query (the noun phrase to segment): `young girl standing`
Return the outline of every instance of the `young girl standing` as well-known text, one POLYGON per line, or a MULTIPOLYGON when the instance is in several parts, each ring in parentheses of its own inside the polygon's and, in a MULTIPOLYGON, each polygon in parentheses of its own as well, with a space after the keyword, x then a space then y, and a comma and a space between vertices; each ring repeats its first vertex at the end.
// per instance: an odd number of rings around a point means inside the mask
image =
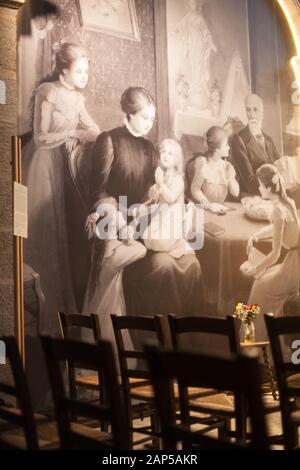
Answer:
MULTIPOLYGON (((25 262, 40 274, 41 286, 46 298, 46 309, 40 323, 43 332, 52 333, 57 331, 57 310, 72 312, 76 311, 72 285, 66 217, 66 188, 68 176, 68 159, 73 150, 86 143, 94 141, 99 133, 99 129, 86 110, 82 91, 88 83, 89 59, 87 53, 81 46, 70 43, 64 43, 56 54, 55 71, 41 83, 35 91, 32 99, 33 109, 33 120, 32 125, 33 137, 23 150, 23 160, 24 182, 28 187, 29 219, 29 231, 25 246, 25 262)), ((74 213, 78 210, 74 206, 74 213)))

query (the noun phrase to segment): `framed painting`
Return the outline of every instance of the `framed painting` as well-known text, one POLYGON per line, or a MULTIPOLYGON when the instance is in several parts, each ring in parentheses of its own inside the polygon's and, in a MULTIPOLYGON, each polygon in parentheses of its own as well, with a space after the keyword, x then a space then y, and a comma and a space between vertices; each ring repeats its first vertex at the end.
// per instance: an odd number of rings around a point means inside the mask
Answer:
POLYGON ((78 6, 79 16, 81 24, 86 30, 108 34, 118 37, 136 41, 140 41, 140 36, 134 0, 77 0, 78 6))
POLYGON ((200 137, 213 125, 223 125, 230 118, 237 118, 242 122, 246 122, 244 100, 251 89, 251 81, 249 35, 247 0, 229 0, 222 2, 215 0, 164 0, 155 2, 156 10, 155 16, 157 29, 161 36, 161 41, 157 41, 157 68, 158 80, 163 86, 164 113, 168 113, 168 117, 164 116, 160 121, 170 128, 162 130, 162 134, 171 134, 179 140, 186 135, 200 137), (168 105, 166 105, 166 94, 168 98, 168 105))

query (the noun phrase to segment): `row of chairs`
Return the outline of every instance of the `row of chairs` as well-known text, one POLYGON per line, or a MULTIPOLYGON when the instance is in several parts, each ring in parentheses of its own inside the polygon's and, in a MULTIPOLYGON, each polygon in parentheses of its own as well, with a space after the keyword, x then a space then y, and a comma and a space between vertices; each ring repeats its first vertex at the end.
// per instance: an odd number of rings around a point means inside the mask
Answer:
MULTIPOLYGON (((240 354, 240 346, 238 328, 238 324, 231 315, 226 318, 186 317, 167 316, 157 315, 153 317, 139 316, 121 316, 111 315, 118 353, 120 368, 120 382, 123 388, 131 438, 131 446, 140 445, 149 441, 149 435, 154 447, 158 447, 159 430, 156 409, 154 405, 154 392, 150 382, 149 372, 145 366, 146 354, 141 346, 149 338, 157 345, 166 348, 181 348, 182 344, 186 344, 187 337, 194 342, 199 341, 199 334, 223 337, 228 341, 228 354, 240 354), (129 350, 124 339, 125 333, 130 333, 132 337, 143 338, 133 348, 129 350), (134 424, 137 418, 150 418, 150 425, 137 428, 134 424), (133 432, 148 436, 137 440, 133 441, 133 432), (138 367, 131 368, 129 360, 138 360, 138 367)), ((206 425, 204 430, 208 432, 216 428, 220 437, 225 438, 235 437, 242 442, 247 442, 247 404, 242 397, 236 399, 236 404, 227 393, 218 393, 214 390, 205 388, 196 388, 189 389, 189 394, 194 416, 189 417, 190 422, 206 425), (230 430, 232 422, 236 423, 235 431, 230 430)), ((101 340, 101 334, 97 316, 84 317, 60 314, 60 319, 64 338, 70 338, 71 330, 76 326, 93 329, 93 335, 96 340, 101 340)), ((80 377, 74 380, 75 374, 73 367, 69 367, 69 376, 70 390, 75 390, 77 386, 98 389, 99 383, 97 376, 80 377)), ((279 412, 279 402, 272 400, 265 403, 265 413, 279 412)), ((179 389, 175 386, 175 400, 178 401, 179 389)), ((274 436, 273 442, 279 441, 282 436, 274 436)))
MULTIPOLYGON (((8 421, 12 416, 12 425, 18 424, 25 429, 25 448, 49 448, 59 445, 65 448, 97 448, 108 446, 127 449, 133 446, 132 435, 136 429, 133 425, 136 417, 151 417, 151 426, 137 429, 148 435, 140 444, 150 437, 157 449, 161 437, 165 448, 174 449, 178 440, 185 446, 196 444, 206 448, 214 446, 218 448, 231 447, 230 437, 235 437, 235 444, 245 445, 249 440, 257 448, 266 448, 271 444, 266 432, 264 415, 279 406, 268 409, 262 401, 259 367, 256 360, 239 356, 239 342, 235 322, 231 317, 224 319, 168 316, 168 323, 165 317, 120 317, 112 315, 120 366, 120 375, 118 375, 111 344, 102 340, 97 316, 69 315, 59 314, 65 340, 56 340, 46 337, 42 338, 55 403, 58 432, 55 428, 56 421, 47 421, 43 416, 34 416, 26 383, 14 338, 5 338, 16 387, 0 383, 0 392, 13 394, 18 398, 19 410, 4 405, 0 406, 0 417, 8 421), (190 332, 205 332, 224 336, 229 340, 230 350, 235 358, 218 358, 205 355, 180 351, 180 336, 190 332), (131 350, 126 349, 123 332, 153 332, 162 351, 153 346, 144 351, 135 347, 131 350), (70 330, 75 326, 93 330, 95 344, 87 344, 70 339, 70 330), (78 397, 78 389, 84 387, 92 388, 99 393, 98 403, 82 402, 78 397), (66 394, 61 366, 67 360, 70 394, 66 394), (146 360, 150 367, 129 368, 128 359, 146 360), (93 370, 97 375, 81 377, 76 375, 76 368, 93 370), (40 443, 38 436, 44 425, 52 435, 40 443), (219 440, 212 441, 206 434, 216 427, 219 431, 219 440), (96 421, 99 429, 82 423, 82 418, 96 421), (236 430, 233 434, 229 429, 228 423, 233 417, 236 422, 236 430), (190 432, 196 422, 201 424, 201 432, 190 432), (251 435, 247 434, 247 416, 252 422, 251 435)), ((300 320, 295 318, 274 319, 268 315, 267 321, 278 380, 283 427, 283 441, 286 448, 297 447, 297 427, 300 413, 293 408, 291 399, 298 395, 300 388, 293 386, 287 375, 299 373, 299 365, 284 363, 279 340, 279 335, 300 332, 300 320)), ((0 439, 8 445, 12 443, 14 432, 0 428, 0 439)))

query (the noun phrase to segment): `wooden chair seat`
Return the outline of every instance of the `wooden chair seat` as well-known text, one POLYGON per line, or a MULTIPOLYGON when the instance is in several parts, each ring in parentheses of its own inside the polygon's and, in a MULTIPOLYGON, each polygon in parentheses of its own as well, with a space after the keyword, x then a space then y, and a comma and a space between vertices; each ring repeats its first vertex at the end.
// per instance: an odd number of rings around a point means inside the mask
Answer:
POLYGON ((27 443, 23 432, 22 429, 18 428, 19 429, 13 429, 9 431, 7 431, 1 434, 1 445, 0 449, 9 449, 27 450, 27 443))
POLYGON ((262 394, 262 399, 264 407, 265 412, 268 413, 280 411, 280 405, 279 401, 274 399, 272 395, 273 394, 262 394))
MULTIPOLYGON (((150 382, 146 379, 136 378, 130 377, 129 380, 130 385, 140 386, 138 385, 140 384, 146 383, 150 382)), ((119 377, 119 381, 121 384, 121 380, 122 380, 120 376, 119 377)))
POLYGON ((223 416, 229 416, 233 414, 235 410, 234 409, 234 404, 233 399, 224 393, 221 393, 207 397, 200 397, 196 399, 190 401, 190 406, 191 410, 199 412, 203 412, 211 414, 218 412, 223 416))
MULTIPOLYGON (((39 449, 44 450, 55 449, 59 449, 59 436, 56 421, 50 419, 46 416, 41 414, 35 413, 34 416, 37 432, 39 449)), ((2 426, 0 430, 1 440, 9 446, 23 450, 27 450, 27 445, 23 429, 14 425, 6 425, 6 427, 2 426)), ((21 412, 20 409, 11 407, 1 406, 0 409, 12 413, 17 416, 21 416, 21 412)))
MULTIPOLYGON (((49 422, 47 417, 42 415, 35 415, 36 419, 38 438, 39 448, 42 450, 52 450, 59 448, 59 437, 56 422, 52 421, 49 422)), ((79 423, 71 422, 71 430, 86 438, 93 439, 106 446, 112 446, 111 435, 94 428, 79 423)), ((12 428, 0 434, 4 443, 6 443, 8 447, 13 447, 22 450, 26 450, 27 446, 24 434, 21 428, 12 428)), ((17 415, 21 413, 16 408, 14 411, 17 415)))
POLYGON ((300 373, 295 373, 297 374, 293 374, 287 377, 287 382, 288 386, 293 388, 300 389, 300 373))
MULTIPOLYGON (((130 385, 135 385, 134 389, 130 394, 132 398, 149 400, 154 398, 154 393, 151 385, 144 385, 142 384, 148 381, 146 380, 135 378, 130 377, 129 380, 130 385), (141 384, 141 386, 138 385, 141 384)), ((99 383, 98 376, 86 376, 84 377, 77 378, 75 382, 77 386, 90 387, 96 389, 99 387, 99 383)), ((210 395, 216 393, 211 389, 205 388, 189 387, 189 395, 198 397, 204 395, 202 396, 210 395)), ((175 384, 175 397, 178 398, 178 388, 175 384)), ((118 376, 118 381, 121 385, 121 376, 118 376)))
MULTIPOLYGON (((220 393, 209 396, 204 396, 190 401, 191 407, 195 407, 195 411, 202 411, 206 413, 211 413, 213 414, 217 412, 222 416, 229 416, 234 413, 234 402, 232 396, 228 395, 224 393, 220 393)), ((262 395, 262 399, 265 411, 267 413, 278 411, 280 411, 280 407, 279 402, 272 397, 272 395, 262 395)))
POLYGON ((98 376, 83 376, 85 377, 80 377, 76 378, 75 383, 76 386, 80 386, 85 387, 85 388, 90 387, 94 389, 98 389, 99 387, 99 383, 98 376))
POLYGON ((112 446, 112 443, 111 434, 101 431, 98 429, 92 428, 83 424, 72 422, 71 425, 71 431, 80 435, 87 438, 95 440, 102 444, 106 446, 112 446))
MULTIPOLYGON (((75 382, 76 385, 81 386, 87 387, 89 386, 96 389, 99 387, 99 383, 98 376, 85 376, 83 377, 78 377, 75 382)), ((148 381, 138 378, 130 378, 129 381, 130 384, 137 384, 141 383, 142 384, 148 381)), ((120 385, 122 381, 121 376, 118 376, 118 381, 120 385)))
POLYGON ((298 410, 291 413, 291 421, 296 424, 299 425, 300 425, 300 410, 298 410))
POLYGON ((154 394, 153 387, 150 385, 146 386, 142 386, 134 388, 133 391, 130 392, 130 398, 133 399, 142 399, 146 401, 147 400, 153 400, 154 394))
POLYGON ((214 395, 218 392, 215 390, 210 388, 198 387, 189 387, 188 390, 189 397, 197 397, 214 395))
MULTIPOLYGON (((148 400, 153 400, 154 396, 154 391, 152 385, 148 385, 146 386, 140 386, 133 389, 130 393, 131 398, 141 399, 148 400)), ((207 388, 189 387, 188 392, 190 398, 197 398, 210 396, 214 396, 217 392, 212 389, 207 388)), ((179 394, 178 385, 174 383, 174 393, 175 399, 179 399, 179 394)), ((134 379, 137 380, 139 379, 134 379)))

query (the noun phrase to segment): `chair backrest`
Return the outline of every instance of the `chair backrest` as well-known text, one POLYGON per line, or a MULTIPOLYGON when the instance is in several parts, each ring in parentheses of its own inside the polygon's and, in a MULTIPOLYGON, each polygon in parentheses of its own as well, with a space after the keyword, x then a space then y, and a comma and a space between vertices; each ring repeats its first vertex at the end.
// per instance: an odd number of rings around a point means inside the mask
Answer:
MULTIPOLYGON (((101 331, 99 319, 96 314, 85 315, 81 314, 67 314, 62 312, 58 312, 59 322, 63 338, 77 340, 73 333, 74 328, 87 331, 90 331, 92 335, 95 342, 101 341, 101 331)), ((76 367, 83 369, 82 365, 73 363, 69 361, 67 362, 68 368, 68 375, 69 385, 71 394, 75 399, 76 395, 76 367)), ((104 392, 102 385, 104 380, 100 380, 101 394, 102 397, 104 392)))
POLYGON ((129 393, 130 389, 129 378, 142 379, 149 379, 149 374, 148 370, 143 370, 139 367, 135 369, 131 368, 128 362, 129 359, 135 359, 140 363, 144 361, 146 365, 146 354, 143 348, 138 350, 134 345, 132 349, 128 349, 124 340, 124 333, 130 334, 137 331, 140 334, 152 332, 155 336, 155 340, 159 345, 166 346, 167 341, 167 327, 165 319, 162 315, 148 316, 120 316, 113 314, 111 316, 116 342, 118 353, 123 386, 125 387, 125 393, 129 393))
POLYGON ((300 338, 300 317, 292 316, 281 317, 275 318, 273 314, 265 314, 265 320, 269 337, 279 390, 279 395, 282 417, 282 422, 286 447, 290 446, 290 422, 291 404, 290 400, 293 398, 300 397, 300 387, 293 387, 293 385, 288 383, 288 376, 300 373, 300 363, 292 360, 292 348, 291 351, 291 356, 287 361, 284 354, 282 341, 288 337, 300 338))
MULTIPOLYGON (((238 324, 232 316, 228 316, 225 318, 215 317, 187 316, 179 317, 169 313, 168 318, 173 348, 177 349, 180 348, 180 339, 186 334, 197 333, 201 333, 221 336, 227 339, 229 347, 228 350, 232 353, 236 353, 240 352, 240 346, 238 330, 238 324)), ((199 345, 201 348, 201 343, 199 345)))
MULTIPOLYGON (((36 450, 39 448, 34 416, 33 410, 28 387, 19 352, 18 346, 15 337, 3 337, 0 339, 4 342, 6 349, 6 357, 9 363, 14 384, 12 385, 4 382, 0 382, 0 391, 1 395, 5 395, 16 401, 18 406, 18 410, 4 404, 0 404, 0 419, 17 426, 23 429, 27 447, 28 450, 36 450)), ((0 432, 0 446, 8 446, 5 442, 1 441, 1 430, 0 432)), ((11 447, 19 447, 12 444, 11 447)))
POLYGON ((68 339, 72 339, 71 329, 75 327, 82 328, 90 330, 93 334, 95 342, 99 341, 101 338, 101 332, 99 320, 98 316, 95 314, 86 315, 80 314, 67 314, 62 312, 58 312, 59 321, 61 328, 63 338, 68 339))
POLYGON ((148 345, 146 348, 149 365, 149 369, 154 386, 156 405, 161 422, 163 443, 164 449, 171 450, 176 449, 179 442, 183 443, 184 447, 196 445, 205 449, 219 449, 234 448, 240 445, 221 441, 192 430, 189 426, 185 426, 176 422, 176 412, 173 383, 175 379, 178 383, 180 392, 179 403, 181 415, 185 415, 193 409, 189 402, 187 394, 182 394, 181 390, 190 387, 205 387, 230 391, 236 396, 244 396, 249 404, 249 414, 252 426, 252 437, 251 446, 258 449, 264 449, 268 448, 266 425, 264 419, 264 411, 260 388, 260 379, 259 366, 256 359, 234 355, 230 358, 221 358, 198 353, 186 352, 175 350, 171 351, 159 349, 148 345))
MULTIPOLYGON (((300 364, 295 363, 299 361, 292 361, 292 357, 287 361, 284 357, 284 353, 281 340, 285 337, 290 336, 298 337, 300 340, 300 317, 291 316, 275 318, 273 314, 268 314, 264 316, 270 341, 278 382, 284 389, 288 388, 290 392, 298 394, 300 397, 300 389, 298 388, 294 390, 289 388, 287 380, 288 375, 296 374, 300 372, 300 364)), ((291 350, 291 356, 292 356, 292 348, 291 350)))
POLYGON ((90 437, 86 437, 72 429, 70 416, 74 416, 111 422, 112 434, 112 447, 120 449, 129 449, 129 436, 126 416, 123 405, 123 401, 118 383, 116 366, 112 346, 108 341, 100 341, 95 344, 91 344, 78 341, 55 339, 43 336, 42 340, 55 406, 59 432, 62 448, 92 448, 109 447, 90 437), (103 374, 107 391, 106 403, 96 404, 87 403, 71 397, 66 393, 61 367, 61 363, 66 361, 71 362, 77 362, 85 365, 87 369, 96 371, 98 375, 103 374))

